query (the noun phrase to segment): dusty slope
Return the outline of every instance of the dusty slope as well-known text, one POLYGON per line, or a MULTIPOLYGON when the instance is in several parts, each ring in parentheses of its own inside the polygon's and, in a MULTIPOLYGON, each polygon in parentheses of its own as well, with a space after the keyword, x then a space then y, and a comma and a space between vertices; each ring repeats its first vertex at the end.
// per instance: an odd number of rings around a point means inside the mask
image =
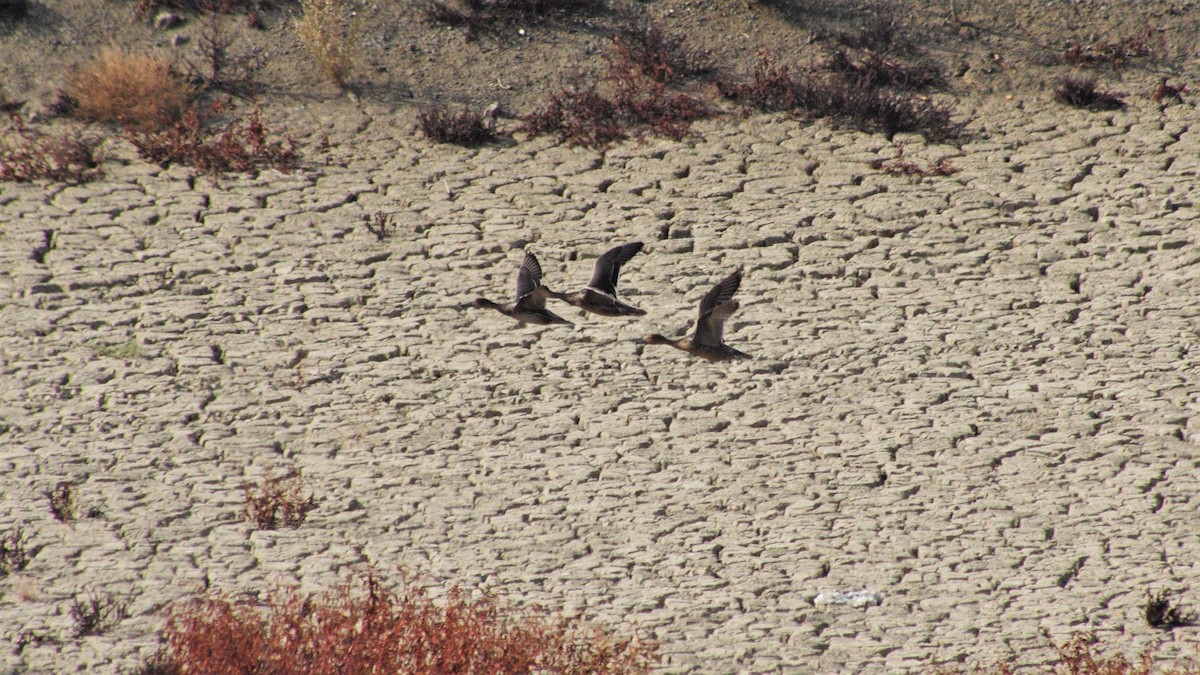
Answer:
MULTIPOLYGON (((1180 589, 1194 607, 1200 579, 1197 353, 1197 181, 1200 114, 1193 103, 1162 108, 1136 96, 1128 112, 1093 114, 1061 108, 1032 86, 958 103, 976 136, 958 149, 909 141, 906 154, 922 163, 946 157, 961 173, 919 182, 880 174, 867 163, 896 153, 885 139, 772 117, 704 124, 694 140, 622 146, 603 156, 542 141, 470 151, 432 146, 409 133, 411 112, 371 96, 327 103, 313 90, 271 110, 302 138, 329 133, 333 148, 290 176, 190 180, 188 172, 112 162, 106 179, 84 187, 0 185, 0 421, 0 527, 24 526, 37 553, 24 573, 0 582, 0 631, 31 642, 0 657, 16 671, 130 668, 153 647, 160 606, 204 585, 238 591, 286 581, 323 589, 369 560, 388 576, 401 564, 439 583, 479 583, 522 600, 648 627, 660 639, 670 671, 894 672, 939 663, 1006 657, 1031 665, 1049 658, 1042 635, 1090 627, 1132 649, 1166 638, 1161 657, 1196 653, 1195 631, 1153 632, 1139 616, 1146 589, 1180 589), (551 284, 569 287, 586 280, 593 255, 627 238, 649 242, 621 278, 630 301, 651 311, 642 321, 577 317, 575 329, 520 328, 499 316, 455 309, 477 295, 508 297, 521 248, 537 250, 551 284), (728 340, 757 359, 715 367, 630 342, 645 331, 682 329, 708 285, 740 264, 747 274, 728 340), (322 504, 297 531, 250 532, 240 518, 243 482, 292 466, 303 469, 322 504), (104 636, 71 641, 70 600, 86 591, 130 594, 132 616, 104 636), (67 527, 50 517, 45 493, 61 480, 74 481, 81 505, 102 514, 67 527), (819 590, 865 588, 882 593, 883 605, 862 610, 813 606, 819 590), (374 212, 396 214, 398 234, 380 243, 363 226, 374 212)), ((1133 92, 1155 78, 1153 65, 1121 75, 1133 92)), ((68 5, 39 8, 69 18, 68 5)))

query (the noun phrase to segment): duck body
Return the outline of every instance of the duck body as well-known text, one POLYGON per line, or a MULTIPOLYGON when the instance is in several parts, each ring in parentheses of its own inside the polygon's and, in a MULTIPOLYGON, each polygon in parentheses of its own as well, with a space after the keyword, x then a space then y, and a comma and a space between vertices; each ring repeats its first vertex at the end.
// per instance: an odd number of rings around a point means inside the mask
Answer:
POLYGON ((591 281, 583 290, 572 293, 557 293, 551 292, 550 296, 591 313, 611 317, 636 316, 645 315, 645 311, 622 302, 618 298, 617 287, 621 266, 627 262, 643 248, 643 243, 638 241, 611 248, 596 260, 591 281))
POLYGON ((510 305, 505 305, 480 297, 469 304, 474 307, 492 309, 512 318, 523 324, 550 325, 574 325, 546 308, 547 299, 557 295, 541 283, 542 271, 536 257, 527 251, 518 272, 514 302, 510 305))
POLYGON ((713 362, 723 362, 753 358, 749 355, 725 344, 723 337, 724 325, 729 317, 741 307, 733 297, 740 286, 743 271, 739 268, 734 273, 717 283, 700 301, 698 316, 693 334, 690 338, 671 339, 659 334, 652 334, 642 340, 643 344, 655 345, 660 344, 668 345, 697 357, 713 362))
POLYGON ((557 293, 554 297, 586 311, 596 314, 609 317, 640 316, 646 314, 645 310, 640 309, 619 301, 616 297, 589 287, 575 293, 557 293))

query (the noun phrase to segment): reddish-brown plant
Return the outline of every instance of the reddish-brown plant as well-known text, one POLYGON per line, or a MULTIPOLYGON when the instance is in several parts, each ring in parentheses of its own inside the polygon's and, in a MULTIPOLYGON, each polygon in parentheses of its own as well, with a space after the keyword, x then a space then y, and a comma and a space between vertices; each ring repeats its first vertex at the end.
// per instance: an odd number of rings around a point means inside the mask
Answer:
POLYGON ((206 107, 193 106, 180 119, 165 130, 154 132, 130 130, 127 136, 143 158, 165 167, 174 164, 184 164, 215 176, 230 172, 252 172, 264 168, 273 168, 286 173, 296 165, 297 157, 294 141, 286 137, 282 140, 270 140, 270 132, 262 118, 261 108, 257 104, 243 124, 234 121, 221 126, 214 122, 225 108, 221 101, 213 101, 206 107))
POLYGON ((918 164, 905 156, 905 147, 903 143, 895 144, 896 156, 888 160, 879 159, 873 160, 868 164, 873 168, 894 176, 906 176, 918 179, 934 176, 950 176, 962 170, 953 165, 947 157, 934 162, 930 162, 925 165, 918 164))
POLYGON ((47 180, 71 183, 82 183, 98 178, 101 174, 97 152, 100 140, 77 131, 63 132, 53 135, 42 134, 28 127, 23 118, 15 111, 9 111, 9 129, 0 128, 0 181, 27 182, 37 180, 47 180))
POLYGON ((932 140, 946 140, 961 133, 962 125, 952 121, 950 109, 927 98, 893 91, 865 78, 852 79, 839 72, 805 72, 798 76, 792 76, 786 66, 777 66, 772 55, 761 51, 750 82, 734 83, 718 81, 718 89, 724 96, 745 106, 767 112, 789 111, 795 114, 817 118, 824 118, 865 131, 879 131, 890 137, 899 132, 917 132, 932 140))
POLYGON ((565 89, 555 93, 543 109, 522 118, 522 131, 533 135, 553 133, 568 143, 602 149, 619 140, 651 134, 680 139, 688 134, 693 122, 713 115, 709 106, 699 99, 670 88, 675 71, 668 55, 647 52, 645 48, 635 48, 617 38, 614 42, 614 54, 607 56, 608 69, 601 83, 578 89, 565 89))
POLYGON ((1064 52, 1062 58, 1064 63, 1075 66, 1087 66, 1108 65, 1115 69, 1122 67, 1128 61, 1134 58, 1148 56, 1151 52, 1150 48, 1142 39, 1134 37, 1126 37, 1115 41, 1099 41, 1089 44, 1069 43, 1064 52))
POLYGON ((556 618, 539 609, 521 611, 508 608, 492 596, 452 588, 444 602, 434 602, 423 587, 408 582, 397 592, 386 588, 371 574, 358 583, 348 582, 320 596, 302 594, 294 589, 273 593, 261 603, 211 593, 170 608, 163 634, 165 647, 155 660, 161 672, 201 672, 211 674, 265 672, 280 674, 401 673, 645 673, 658 661, 654 644, 637 638, 624 638, 577 620, 556 618))
POLYGON ((258 529, 273 530, 281 526, 291 528, 297 527, 304 522, 309 512, 317 507, 314 495, 304 496, 304 484, 300 470, 294 470, 277 477, 266 477, 257 489, 247 484, 243 488, 245 496, 244 515, 247 521, 255 524, 258 529))

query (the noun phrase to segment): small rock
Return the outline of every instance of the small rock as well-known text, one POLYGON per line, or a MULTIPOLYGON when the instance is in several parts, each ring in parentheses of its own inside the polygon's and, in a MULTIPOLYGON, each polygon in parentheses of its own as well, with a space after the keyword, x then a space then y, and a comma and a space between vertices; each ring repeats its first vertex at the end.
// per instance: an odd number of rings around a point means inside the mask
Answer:
POLYGON ((186 44, 191 40, 188 36, 181 34, 176 34, 172 39, 172 47, 179 47, 186 44))
POLYGON ((156 15, 154 22, 155 29, 166 30, 177 27, 183 23, 183 19, 179 16, 169 12, 164 11, 156 15))

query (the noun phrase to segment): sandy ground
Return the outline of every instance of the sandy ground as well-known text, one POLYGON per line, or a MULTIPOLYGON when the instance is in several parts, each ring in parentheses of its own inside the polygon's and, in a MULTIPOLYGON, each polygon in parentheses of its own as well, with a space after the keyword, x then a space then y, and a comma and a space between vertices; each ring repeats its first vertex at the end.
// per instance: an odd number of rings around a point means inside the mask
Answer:
MULTIPOLYGON (((412 112, 373 97, 275 99, 269 112, 309 146, 299 171, 215 180, 134 161, 114 142, 103 180, 82 186, 0 184, 0 533, 23 527, 33 556, 26 570, 0 581, 0 672, 128 671, 154 650, 163 606, 207 586, 235 593, 289 583, 324 590, 370 563, 389 581, 402 566, 442 589, 456 582, 654 634, 669 672, 896 672, 1005 659, 1030 667, 1051 659, 1046 639, 1089 629, 1131 652, 1160 642, 1158 660, 1197 655, 1197 630, 1155 631, 1141 618, 1147 590, 1179 591, 1185 607, 1200 605, 1200 355, 1195 348, 1200 298, 1200 112, 1193 101, 1163 108, 1138 95, 1125 112, 1093 113, 1066 108, 1033 87, 956 99, 972 134, 959 148, 897 137, 919 165, 945 159, 960 172, 921 180, 887 175, 869 166, 898 152, 885 138, 775 116, 705 122, 692 139, 624 144, 603 155, 544 139, 472 150, 434 146, 412 133, 412 112), (537 252, 551 287, 568 291, 586 282, 596 254, 631 239, 647 246, 622 272, 622 291, 647 317, 609 320, 558 307, 575 327, 522 327, 494 312, 459 309, 478 295, 507 300, 523 249, 537 252), (681 333, 711 284, 741 265, 746 274, 726 339, 755 360, 719 366, 632 341, 649 332, 681 333), (244 483, 298 467, 320 504, 298 530, 254 531, 241 519, 244 483), (72 639, 71 601, 90 593, 129 598, 130 617, 100 636, 72 639), (84 518, 66 525, 51 517, 47 492, 70 480, 84 518), (865 609, 815 604, 820 591, 874 590, 883 602, 865 609), (365 226, 377 212, 393 216, 397 231, 381 242, 365 226)), ((1127 91, 1142 91, 1159 73, 1152 68, 1128 77, 1127 91)))

